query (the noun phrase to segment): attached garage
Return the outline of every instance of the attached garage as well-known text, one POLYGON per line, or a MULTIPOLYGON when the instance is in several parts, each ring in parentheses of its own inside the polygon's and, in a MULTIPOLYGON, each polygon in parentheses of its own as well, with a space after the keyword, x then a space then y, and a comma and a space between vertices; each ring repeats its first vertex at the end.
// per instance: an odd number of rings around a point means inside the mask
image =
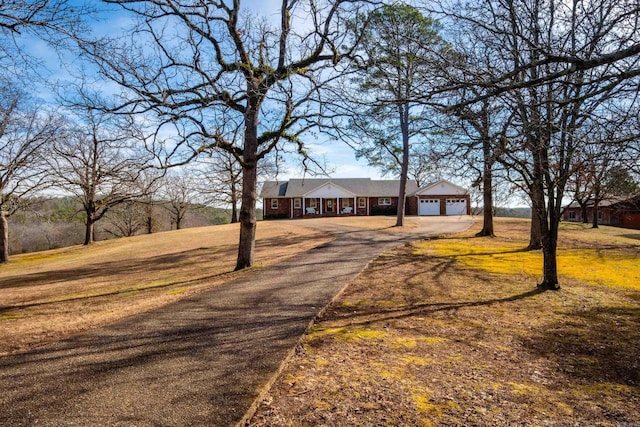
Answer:
POLYGON ((444 180, 441 180, 420 188, 411 195, 413 210, 413 214, 434 216, 443 215, 468 215, 470 212, 470 197, 468 191, 461 187, 444 180))
POLYGON ((419 199, 419 215, 440 215, 440 199, 419 199))
POLYGON ((463 198, 458 199, 446 199, 446 215, 467 215, 467 200, 463 198))

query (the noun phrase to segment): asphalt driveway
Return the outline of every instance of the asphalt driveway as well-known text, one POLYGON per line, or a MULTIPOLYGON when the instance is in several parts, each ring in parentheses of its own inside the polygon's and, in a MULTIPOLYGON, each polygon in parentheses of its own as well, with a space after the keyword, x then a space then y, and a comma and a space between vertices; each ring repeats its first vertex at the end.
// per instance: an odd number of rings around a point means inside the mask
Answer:
POLYGON ((334 241, 273 266, 256 269, 220 286, 155 310, 30 351, 0 358, 0 426, 79 426, 98 425, 121 426, 175 426, 179 425, 232 426, 240 422, 254 400, 272 377, 315 315, 376 256, 387 249, 407 241, 465 229, 472 223, 470 217, 419 217, 420 226, 407 232, 368 230, 339 226, 323 219, 310 221, 303 224, 335 235, 334 241))

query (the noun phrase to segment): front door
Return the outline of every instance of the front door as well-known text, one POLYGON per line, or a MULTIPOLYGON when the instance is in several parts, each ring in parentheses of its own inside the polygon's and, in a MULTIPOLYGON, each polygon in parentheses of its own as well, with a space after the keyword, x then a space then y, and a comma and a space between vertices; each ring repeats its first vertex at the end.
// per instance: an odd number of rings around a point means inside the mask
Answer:
POLYGON ((326 202, 326 212, 329 213, 333 213, 334 211, 334 203, 332 199, 328 199, 326 202))

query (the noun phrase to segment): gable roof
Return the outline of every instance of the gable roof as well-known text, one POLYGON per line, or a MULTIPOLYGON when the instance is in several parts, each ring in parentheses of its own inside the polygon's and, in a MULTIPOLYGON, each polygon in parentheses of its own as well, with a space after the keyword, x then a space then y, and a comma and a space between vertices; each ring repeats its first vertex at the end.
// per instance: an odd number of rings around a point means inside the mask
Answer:
MULTIPOLYGON (((640 196, 630 197, 618 196, 605 199, 598 202, 598 207, 601 208, 613 206, 618 206, 623 207, 636 205, 640 205, 640 196)), ((575 209, 580 208, 580 204, 574 200, 570 204, 565 206, 565 209, 575 209)), ((593 208, 594 204, 593 200, 589 200, 586 205, 587 208, 593 208)))
MULTIPOLYGON (((282 181, 266 181, 263 186, 261 194, 261 198, 290 197, 302 197, 324 186, 332 184, 356 196, 383 197, 394 197, 398 195, 400 180, 372 180, 369 178, 321 178, 319 179, 292 179, 286 182, 282 181)), ((413 180, 407 180, 406 194, 410 195, 416 192, 418 189, 417 183, 413 180)))
POLYGON ((460 195, 464 195, 468 194, 468 190, 462 187, 452 183, 446 180, 438 180, 438 181, 428 184, 416 190, 414 194, 443 194, 443 191, 437 191, 437 189, 446 189, 445 194, 450 195, 458 194, 460 195))

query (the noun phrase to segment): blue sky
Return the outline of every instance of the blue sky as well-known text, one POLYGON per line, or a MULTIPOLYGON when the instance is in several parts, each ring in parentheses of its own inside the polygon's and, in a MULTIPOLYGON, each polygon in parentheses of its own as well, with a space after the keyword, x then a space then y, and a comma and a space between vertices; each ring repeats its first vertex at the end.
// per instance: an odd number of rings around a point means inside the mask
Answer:
MULTIPOLYGON (((308 139, 311 143, 308 148, 309 153, 321 163, 325 163, 332 176, 337 178, 354 177, 366 177, 374 179, 383 179, 378 169, 367 166, 366 160, 357 160, 352 149, 342 142, 333 140, 327 136, 320 133, 314 136, 308 135, 308 139)), ((38 90, 40 97, 46 101, 54 101, 54 95, 45 86, 46 81, 55 82, 69 80, 71 76, 67 68, 61 65, 60 59, 54 49, 41 40, 24 37, 23 44, 33 56, 40 59, 45 66, 39 71, 43 78, 41 82, 43 87, 38 90)), ((107 34, 127 26, 130 16, 109 5, 115 11, 102 13, 100 17, 100 22, 94 24, 93 29, 96 34, 107 34)), ((248 0, 243 2, 243 6, 253 13, 272 19, 277 23, 279 19, 280 0, 248 0)), ((302 176, 302 170, 297 166, 299 162, 290 157, 286 162, 288 170, 279 176, 283 179, 298 177, 302 176)), ((118 90, 114 84, 106 82, 103 91, 108 92, 118 90)), ((63 62, 78 63, 77 58, 69 54, 64 57, 63 62)), ((389 175, 384 178, 394 178, 389 175)))

